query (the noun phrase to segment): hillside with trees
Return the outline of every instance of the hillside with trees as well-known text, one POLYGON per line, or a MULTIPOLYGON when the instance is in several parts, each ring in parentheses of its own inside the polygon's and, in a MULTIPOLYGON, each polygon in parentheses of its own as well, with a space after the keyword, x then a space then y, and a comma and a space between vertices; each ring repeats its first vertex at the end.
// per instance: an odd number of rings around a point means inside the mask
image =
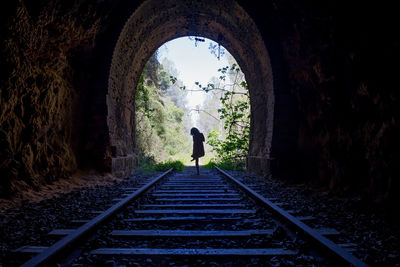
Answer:
POLYGON ((162 65, 157 59, 156 52, 148 61, 143 71, 136 93, 136 150, 141 161, 154 162, 159 162, 180 159, 189 159, 191 151, 191 142, 188 128, 187 117, 187 112, 185 103, 187 94, 178 87, 182 84, 178 81, 175 85, 170 84, 170 75, 176 73, 172 62, 164 61, 162 65))

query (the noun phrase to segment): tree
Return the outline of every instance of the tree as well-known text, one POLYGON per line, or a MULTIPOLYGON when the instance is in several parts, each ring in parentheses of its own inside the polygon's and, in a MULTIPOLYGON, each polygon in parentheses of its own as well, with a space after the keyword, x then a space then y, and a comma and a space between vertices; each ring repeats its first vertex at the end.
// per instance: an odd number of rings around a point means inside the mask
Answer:
MULTIPOLYGON (((227 66, 218 70, 220 76, 216 79, 214 79, 205 86, 197 82, 195 84, 199 89, 211 95, 219 97, 219 103, 213 103, 208 105, 204 105, 196 110, 204 116, 209 117, 209 121, 214 122, 213 118, 220 123, 222 122, 222 129, 216 129, 217 122, 213 125, 209 123, 203 126, 206 130, 213 129, 208 136, 208 143, 216 153, 216 160, 222 162, 229 161, 239 165, 243 165, 248 152, 250 129, 250 102, 248 88, 243 74, 237 64, 233 63, 231 66, 227 66), (218 114, 215 114, 215 109, 216 105, 218 114)), ((186 89, 184 86, 180 89, 186 89)))
MULTIPOLYGON (((135 104, 136 106, 135 114, 136 118, 136 150, 142 160, 149 159, 156 161, 162 161, 174 159, 184 151, 188 151, 190 146, 190 142, 188 134, 183 125, 185 111, 176 105, 174 99, 176 96, 173 92, 178 92, 184 94, 179 90, 170 89, 169 80, 170 72, 159 62, 154 54, 147 63, 144 69, 137 87, 135 104)), ((184 107, 184 103, 179 104, 184 107)))
POLYGON ((231 65, 218 70, 221 74, 219 78, 220 82, 218 86, 212 83, 207 85, 207 87, 200 87, 207 92, 217 90, 223 91, 220 100, 221 106, 218 110, 220 120, 223 121, 223 135, 216 131, 211 132, 208 136, 208 144, 213 147, 213 150, 217 152, 217 160, 222 161, 229 161, 243 165, 248 152, 250 128, 250 105, 248 89, 243 74, 235 63, 231 65), (227 83, 225 79, 229 76, 232 83, 227 83))

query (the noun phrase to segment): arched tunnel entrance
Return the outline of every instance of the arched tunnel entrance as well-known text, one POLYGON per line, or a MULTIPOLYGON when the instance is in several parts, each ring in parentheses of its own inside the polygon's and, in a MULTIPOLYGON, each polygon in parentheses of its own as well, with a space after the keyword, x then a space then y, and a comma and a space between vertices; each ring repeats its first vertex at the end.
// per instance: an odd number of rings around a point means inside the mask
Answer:
POLYGON ((230 51, 241 67, 248 83, 250 93, 251 111, 251 124, 250 143, 248 159, 248 170, 264 173, 269 172, 269 162, 273 130, 274 100, 272 73, 269 56, 263 40, 254 22, 246 12, 234 1, 191 2, 185 1, 163 1, 147 0, 131 16, 121 32, 114 50, 109 76, 107 100, 107 120, 110 142, 111 167, 113 172, 120 175, 132 173, 136 164, 134 126, 135 122, 134 117, 135 90, 143 68, 148 59, 160 45, 172 39, 189 35, 200 35, 218 42, 230 51))

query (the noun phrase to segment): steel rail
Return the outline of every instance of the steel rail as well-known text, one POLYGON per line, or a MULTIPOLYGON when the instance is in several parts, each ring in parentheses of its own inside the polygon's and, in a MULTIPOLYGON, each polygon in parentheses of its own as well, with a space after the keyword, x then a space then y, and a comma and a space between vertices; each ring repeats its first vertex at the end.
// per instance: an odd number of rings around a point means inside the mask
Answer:
POLYGON ((51 261, 55 259, 55 257, 61 254, 86 235, 100 225, 100 224, 113 215, 130 202, 138 197, 152 187, 156 183, 163 178, 168 174, 172 172, 172 168, 158 176, 134 192, 130 194, 117 203, 115 204, 105 211, 80 227, 70 234, 61 239, 51 246, 46 249, 42 252, 29 260, 22 265, 23 267, 32 266, 40 266, 51 261))
POLYGON ((283 218, 287 221, 293 226, 305 234, 311 240, 322 246, 317 246, 317 248, 323 252, 327 253, 332 256, 338 261, 345 264, 355 266, 368 266, 368 265, 330 240, 325 237, 284 210, 259 194, 223 170, 216 166, 215 167, 216 169, 230 180, 240 187, 244 191, 247 193, 264 206, 271 210, 276 214, 283 218))

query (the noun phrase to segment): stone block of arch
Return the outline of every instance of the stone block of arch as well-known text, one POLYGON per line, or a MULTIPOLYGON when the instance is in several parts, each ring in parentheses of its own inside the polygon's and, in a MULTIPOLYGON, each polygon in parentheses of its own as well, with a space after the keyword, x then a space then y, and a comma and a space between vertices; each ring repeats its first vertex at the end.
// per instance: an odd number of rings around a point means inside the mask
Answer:
POLYGON ((251 127, 248 166, 248 170, 263 173, 269 173, 269 162, 273 129, 274 107, 274 96, 272 71, 270 63, 270 58, 262 37, 254 21, 236 1, 232 0, 215 1, 203 0, 196 1, 174 0, 159 1, 155 0, 145 0, 136 10, 127 21, 121 32, 114 50, 110 69, 108 86, 107 105, 108 110, 107 121, 110 143, 113 151, 111 163, 113 172, 123 175, 130 174, 136 161, 135 154, 135 138, 134 134, 135 126, 134 114, 135 106, 135 91, 144 66, 152 54, 164 43, 176 38, 186 36, 202 36, 213 40, 221 44, 234 56, 245 75, 249 87, 251 108, 251 127))

